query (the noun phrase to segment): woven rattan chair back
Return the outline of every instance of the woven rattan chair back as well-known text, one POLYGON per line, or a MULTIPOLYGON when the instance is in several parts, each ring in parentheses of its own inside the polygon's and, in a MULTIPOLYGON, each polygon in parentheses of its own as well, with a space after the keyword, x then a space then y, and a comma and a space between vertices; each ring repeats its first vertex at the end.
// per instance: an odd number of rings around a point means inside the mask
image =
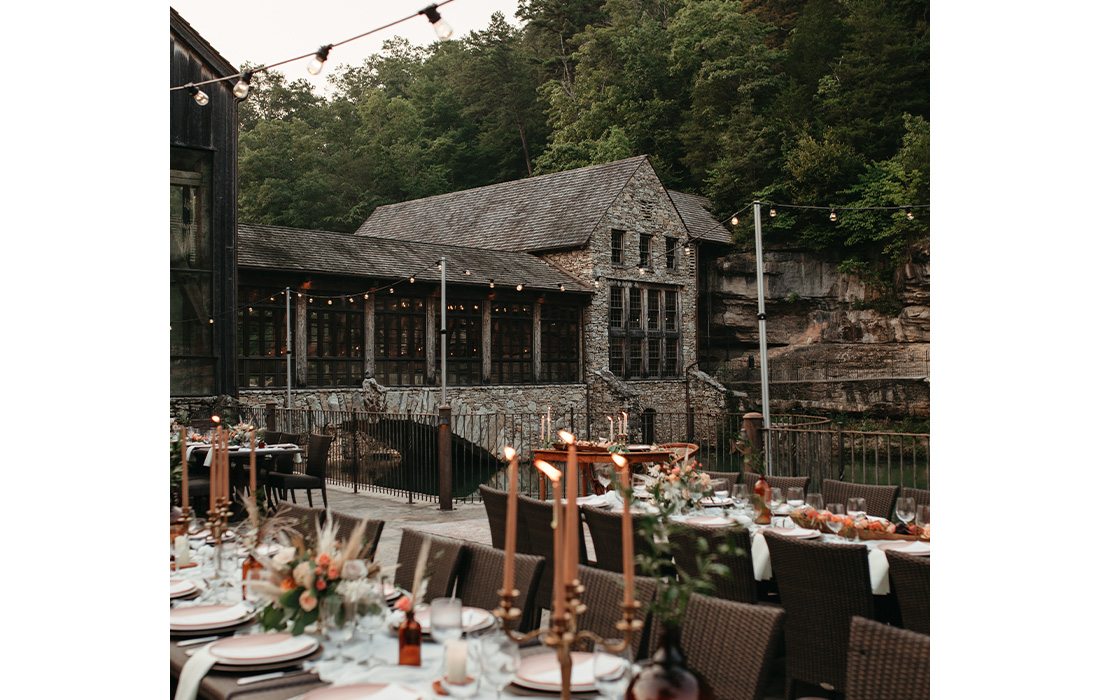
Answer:
POLYGON ((886 625, 860 617, 854 617, 851 622, 847 665, 846 700, 927 700, 930 696, 930 638, 926 635, 886 625))
POLYGON ((662 450, 669 450, 672 454, 672 462, 680 465, 691 462, 700 450, 700 446, 694 443, 678 442, 664 443, 657 446, 662 450))
MULTIPOLYGON (((481 485, 479 489, 489 524, 493 547, 503 549, 505 545, 505 533, 507 517, 507 492, 481 485)), ((518 552, 528 552, 531 548, 526 527, 517 527, 516 537, 517 541, 516 547, 518 552)))
MULTIPOLYGON (((606 639, 622 639, 622 632, 615 626, 622 618, 622 605, 624 590, 624 580, 622 575, 587 566, 581 566, 578 570, 578 577, 585 590, 581 597, 587 610, 578 618, 578 628, 588 630, 606 639)), ((635 600, 642 605, 638 617, 646 619, 657 589, 657 580, 646 577, 635 577, 635 600)), ((639 653, 648 631, 636 636, 632 639, 632 653, 636 659, 639 653)), ((578 646, 578 650, 591 651, 590 641, 585 638, 578 646)))
MULTIPOLYGON (((762 697, 772 659, 776 656, 785 612, 780 607, 749 605, 702 595, 693 594, 689 600, 682 623, 680 642, 688 667, 704 678, 718 700, 757 700, 762 697)), ((658 622, 650 639, 650 657, 659 647, 665 628, 658 622)))
POLYGON ((896 594, 903 624, 906 629, 923 634, 930 634, 930 558, 917 556, 894 551, 888 549, 885 553, 889 566, 889 575, 892 589, 896 594))
POLYGON ((792 538, 765 531, 764 536, 769 551, 774 576, 786 615, 785 632, 788 684, 796 679, 843 693, 850 621, 853 616, 874 617, 874 601, 870 581, 867 548, 860 546, 836 545, 792 538))
POLYGON ((669 539, 676 566, 692 578, 698 578, 700 574, 697 557, 699 539, 706 540, 708 552, 717 554, 716 562, 729 567, 729 575, 717 577, 713 582, 715 589, 711 595, 717 598, 749 604, 757 603, 757 583, 754 576, 751 553, 751 537, 745 528, 721 528, 680 524, 670 530, 669 539), (730 553, 718 553, 721 545, 729 545, 730 553))
MULTIPOLYGON (((501 587, 505 555, 502 550, 467 541, 463 570, 458 578, 457 595, 466 605, 492 610, 498 607, 500 600, 499 591, 501 587)), ((540 579, 543 574, 545 561, 542 557, 526 554, 515 554, 515 588, 520 592, 513 604, 521 610, 520 631, 528 631, 537 623, 539 616, 535 614, 535 599, 540 579)))
MULTIPOLYGON (((381 520, 368 519, 363 536, 363 548, 358 557, 369 560, 373 559, 385 523, 381 520)), ((330 511, 327 515, 335 524, 337 539, 346 542, 354 530, 360 523, 362 519, 349 515, 330 511)))
MULTIPOLYGON (((785 494, 787 488, 795 487, 799 487, 805 490, 809 488, 810 476, 767 476, 765 478, 768 484, 772 487, 782 488, 785 494)), ((760 474, 748 471, 741 472, 741 483, 747 484, 751 492, 760 477, 760 474)))
POLYGON ((731 491, 731 487, 739 482, 741 472, 727 472, 704 470, 703 471, 710 476, 712 489, 716 491, 720 490, 731 491))
MULTIPOLYGON (((553 529, 551 525, 553 518, 552 501, 544 501, 520 495, 518 499, 518 530, 527 532, 526 542, 521 544, 517 535, 517 551, 543 557, 546 562, 545 567, 547 571, 553 571, 554 562, 553 549, 553 529), (526 549, 521 545, 526 543, 526 549)), ((549 609, 551 605, 552 587, 551 576, 544 576, 541 580, 535 603, 541 608, 549 609)), ((578 526, 579 540, 580 564, 587 564, 587 550, 583 535, 583 528, 578 526)))
POLYGON ((293 529, 303 536, 310 543, 315 542, 318 529, 324 523, 325 513, 324 509, 301 506, 284 501, 280 503, 274 515, 279 518, 285 518, 293 521, 293 529))
POLYGON ((305 469, 305 474, 325 480, 330 448, 333 441, 333 436, 312 434, 309 437, 307 459, 305 469))
POLYGON ((925 489, 902 487, 897 497, 912 497, 917 506, 924 505, 930 505, 930 491, 925 489))
MULTIPOLYGON (((619 573, 623 573, 622 524, 622 515, 609 510, 582 505, 580 509, 590 534, 595 552, 595 566, 603 570, 619 573)), ((635 523, 634 541, 635 555, 652 554, 652 542, 643 537, 635 523)))
POLYGON ((283 433, 275 431, 264 431, 264 442, 269 445, 275 445, 284 443, 283 433))
POLYGON ((884 518, 891 518, 895 502, 900 488, 895 485, 875 485, 844 482, 825 478, 822 483, 822 492, 826 504, 833 503, 846 504, 847 499, 851 497, 861 497, 865 499, 867 508, 866 514, 884 518))
POLYGON ((424 538, 430 539, 431 543, 425 572, 428 582, 422 601, 426 603, 439 597, 450 597, 454 591, 456 579, 461 567, 464 554, 464 541, 410 529, 403 529, 398 554, 397 569, 394 575, 394 584, 410 592, 414 582, 416 565, 424 538))

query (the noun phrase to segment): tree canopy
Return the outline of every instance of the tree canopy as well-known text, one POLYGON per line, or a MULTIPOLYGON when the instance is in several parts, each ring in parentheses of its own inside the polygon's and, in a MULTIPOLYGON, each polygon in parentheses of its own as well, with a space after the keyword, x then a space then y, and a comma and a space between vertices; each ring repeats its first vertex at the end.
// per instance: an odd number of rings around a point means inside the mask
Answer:
MULTIPOLYGON (((486 27, 458 40, 419 47, 394 39, 359 66, 342 66, 330 72, 330 95, 317 95, 306 80, 289 81, 278 73, 257 75, 251 95, 240 107, 240 218, 246 221, 342 231, 354 230, 378 205, 646 154, 668 187, 709 196, 717 216, 727 216, 755 198, 794 204, 866 207, 928 203, 929 191, 929 8, 927 0, 521 0, 517 27, 497 13, 486 27)), ((771 241, 833 252, 854 260, 900 263, 928 237, 928 212, 846 211, 833 223, 825 212, 784 209, 767 223, 771 241)))

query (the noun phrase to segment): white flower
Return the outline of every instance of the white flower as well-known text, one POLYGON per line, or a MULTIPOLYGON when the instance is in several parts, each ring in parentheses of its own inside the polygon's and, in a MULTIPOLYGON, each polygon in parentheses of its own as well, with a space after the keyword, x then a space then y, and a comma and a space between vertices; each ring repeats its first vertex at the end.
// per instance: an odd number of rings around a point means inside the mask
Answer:
POLYGON ((279 550, 272 558, 273 563, 281 568, 287 566, 295 558, 296 550, 294 547, 284 546, 279 548, 279 550))
POLYGON ((360 579, 367 575, 368 568, 365 560, 348 560, 343 564, 340 575, 341 579, 360 579))
POLYGON ((293 569, 293 579, 297 585, 307 588, 311 588, 315 577, 312 564, 308 561, 302 561, 293 569))

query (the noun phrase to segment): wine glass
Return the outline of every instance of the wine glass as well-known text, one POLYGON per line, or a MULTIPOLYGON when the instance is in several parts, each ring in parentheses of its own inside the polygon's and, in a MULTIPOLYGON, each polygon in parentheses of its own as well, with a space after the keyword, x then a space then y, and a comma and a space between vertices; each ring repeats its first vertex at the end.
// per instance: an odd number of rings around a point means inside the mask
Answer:
POLYGON ((596 479, 606 492, 611 483, 611 465, 597 465, 594 471, 596 479))
POLYGON ((806 495, 806 504, 811 508, 818 512, 824 511, 824 499, 822 493, 810 493, 806 495))
POLYGON ((900 522, 907 526, 914 518, 916 514, 916 506, 914 497, 899 497, 896 502, 895 513, 900 522))
POLYGON ((915 523, 922 528, 930 524, 930 505, 921 505, 916 508, 915 515, 915 523))
POLYGON ((593 661, 593 672, 595 684, 601 698, 607 698, 615 700, 623 698, 632 678, 632 663, 630 657, 630 646, 626 644, 622 651, 614 651, 621 644, 621 640, 605 640, 605 642, 596 644, 594 648, 593 661))
POLYGON ((355 630, 355 603, 341 595, 331 594, 322 599, 321 603, 322 607, 321 616, 323 620, 324 634, 327 641, 331 642, 334 648, 325 652, 326 657, 339 661, 343 656, 343 647, 345 643, 351 641, 355 630))
POLYGON ((783 489, 778 487, 772 487, 769 489, 768 504, 773 516, 773 521, 774 521, 776 513, 779 507, 783 505, 784 501, 783 489))
POLYGON ((501 698, 502 691, 513 681, 517 673, 521 659, 518 644, 502 631, 495 631, 480 638, 480 656, 483 678, 495 689, 497 700, 501 698))
POLYGON ((826 506, 830 518, 826 521, 827 528, 832 532, 832 541, 836 542, 841 540, 838 534, 844 525, 843 521, 846 514, 844 505, 839 503, 831 503, 826 506))
POLYGON ((864 498, 860 497, 851 497, 847 499, 846 514, 854 520, 858 520, 866 517, 866 502, 864 498))
POLYGON ((389 610, 385 600, 383 585, 379 580, 370 583, 368 587, 357 601, 357 629, 365 632, 368 649, 368 656, 359 663, 370 667, 383 662, 375 656, 374 635, 383 629, 389 616, 389 610))

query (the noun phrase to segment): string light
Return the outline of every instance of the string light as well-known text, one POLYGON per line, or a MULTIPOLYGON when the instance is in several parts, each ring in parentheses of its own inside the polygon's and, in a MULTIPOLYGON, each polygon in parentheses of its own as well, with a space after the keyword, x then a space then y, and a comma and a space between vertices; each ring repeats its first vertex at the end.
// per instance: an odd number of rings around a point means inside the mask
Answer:
POLYGON ((302 298, 303 296, 303 294, 299 292, 297 295, 298 298, 302 298))
POLYGON ((209 324, 212 325, 214 324, 214 320, 213 318, 209 318, 209 324))
POLYGON ((559 283, 558 287, 559 289, 559 291, 563 292, 565 291, 565 287, 564 283, 559 283))
POLYGON ((365 293, 363 296, 364 301, 369 299, 369 293, 365 293))
POLYGON ((188 93, 193 97, 194 101, 200 106, 206 106, 209 102, 209 96, 203 91, 193 84, 188 84, 188 93))
POLYGON ((254 71, 248 70, 242 72, 241 77, 233 88, 233 94, 239 99, 243 100, 247 98, 250 90, 250 84, 254 71))
POLYGON ((914 220, 914 215, 911 210, 907 210, 906 213, 906 217, 909 221, 914 220))
POLYGON ((332 299, 328 299, 327 302, 328 305, 332 305, 333 301, 332 299))
POLYGON ((443 19, 438 11, 438 4, 433 4, 420 11, 420 14, 424 15, 432 25, 437 36, 442 40, 447 40, 452 36, 453 30, 449 24, 443 19))
POLYGON ((777 211, 774 206, 769 209, 769 216, 773 218, 777 216, 777 211))
POLYGON ((307 71, 312 75, 319 75, 323 69, 325 63, 333 46, 332 44, 327 44, 320 47, 315 54, 314 57, 307 66, 307 71))
POLYGON ((836 222, 838 218, 837 214, 835 210, 831 210, 829 216, 829 220, 832 222, 836 222))
POLYGON ((737 226, 739 223, 739 218, 735 215, 731 217, 730 222, 733 226, 737 226))
POLYGON ((521 292, 524 288, 524 284, 520 283, 516 285, 516 290, 521 292))
POLYGON ((643 267, 639 267, 638 269, 638 273, 639 275, 643 275, 646 273, 646 269, 643 267))
POLYGON ((470 276, 471 274, 471 270, 469 269, 465 269, 463 274, 466 276, 470 276))
POLYGON ((390 287, 388 290, 389 294, 391 294, 391 295, 395 293, 393 287, 390 287))
POLYGON ((248 309, 248 313, 251 314, 253 313, 253 307, 249 306, 248 309))
POLYGON ((408 278, 409 284, 417 282, 415 276, 411 276, 408 278))
POLYGON ((495 288, 495 283, 493 279, 491 277, 489 280, 489 288, 491 289, 495 288))

